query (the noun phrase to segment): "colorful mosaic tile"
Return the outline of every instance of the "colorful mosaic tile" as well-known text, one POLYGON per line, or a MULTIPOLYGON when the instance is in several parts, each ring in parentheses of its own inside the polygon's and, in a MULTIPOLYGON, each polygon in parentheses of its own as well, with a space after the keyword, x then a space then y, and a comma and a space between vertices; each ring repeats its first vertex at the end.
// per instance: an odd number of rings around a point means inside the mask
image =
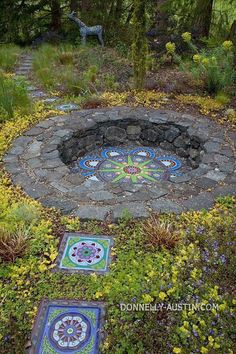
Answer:
POLYGON ((79 108, 78 105, 71 103, 66 103, 68 104, 63 104, 55 106, 56 109, 66 112, 74 110, 77 110, 79 108))
POLYGON ((108 148, 102 148, 98 150, 96 155, 92 156, 86 156, 76 162, 72 169, 73 172, 77 172, 83 175, 85 178, 99 181, 119 183, 120 182, 145 183, 155 182, 159 180, 168 180, 170 176, 178 176, 182 174, 178 171, 182 165, 180 160, 176 157, 171 155, 166 155, 158 149, 146 147, 130 148, 121 148, 112 147, 108 148))
POLYGON ((42 301, 32 334, 32 346, 29 354, 41 354, 94 354, 98 353, 101 327, 101 322, 104 316, 104 309, 102 304, 93 302, 92 303, 61 300, 57 300, 53 301, 42 301))
POLYGON ((59 254, 57 261, 58 268, 62 270, 71 271, 83 271, 104 272, 108 271, 108 267, 110 262, 110 251, 113 241, 111 238, 104 236, 100 236, 84 235, 76 233, 69 234, 65 234, 60 247, 59 254))

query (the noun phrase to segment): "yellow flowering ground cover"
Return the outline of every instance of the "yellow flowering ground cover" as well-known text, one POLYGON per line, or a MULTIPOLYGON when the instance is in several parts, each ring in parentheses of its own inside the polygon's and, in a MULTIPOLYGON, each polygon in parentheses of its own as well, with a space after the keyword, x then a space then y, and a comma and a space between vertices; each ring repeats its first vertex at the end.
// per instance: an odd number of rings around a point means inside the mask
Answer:
MULTIPOLYGON (((213 350, 217 353, 233 353, 233 310, 234 302, 231 290, 235 273, 233 243, 233 231, 235 227, 234 207, 235 199, 230 197, 221 199, 210 212, 195 212, 174 216, 168 215, 160 217, 160 221, 170 222, 181 235, 181 240, 175 249, 168 251, 159 247, 154 251, 148 247, 144 241, 143 227, 142 223, 133 223, 128 218, 121 220, 119 224, 102 225, 91 222, 81 224, 78 218, 62 217, 55 211, 49 211, 41 207, 39 203, 25 196, 20 189, 13 187, 7 175, 2 171, 0 182, 1 205, 0 210, 0 226, 9 228, 12 232, 20 227, 30 231, 26 252, 13 263, 0 262, 0 314, 1 318, 0 333, 1 351, 9 354, 13 345, 17 353, 21 351, 29 337, 39 301, 44 297, 52 299, 65 297, 73 299, 102 300, 107 303, 107 321, 105 325, 107 336, 102 346, 102 353, 142 353, 160 348, 162 353, 189 353, 198 350, 202 353, 209 353, 213 350), (104 226, 106 233, 116 236, 116 245, 113 254, 115 260, 112 264, 110 273, 103 278, 93 273, 89 276, 75 274, 70 276, 52 272, 59 242, 58 230, 84 230, 92 232, 104 232, 104 226), (203 311, 189 309, 178 311, 165 310, 158 312, 120 311, 119 303, 172 304, 193 303, 197 302, 203 305, 217 303, 217 310, 203 311)), ((2 127, 8 139, 6 149, 15 134, 9 130, 9 122, 2 127)), ((2 146, 1 153, 5 150, 2 146)))
MULTIPOLYGON (((0 263, 0 347, 3 354, 23 353, 29 340, 33 322, 41 299, 46 297, 50 299, 62 298, 88 300, 101 300, 107 303, 105 328, 106 336, 100 351, 107 354, 142 353, 225 353, 232 354, 236 351, 235 344, 235 321, 234 308, 236 303, 234 298, 236 261, 235 256, 235 234, 236 230, 235 211, 236 200, 233 196, 219 199, 210 211, 190 212, 179 215, 168 214, 156 217, 160 223, 170 223, 180 237, 175 247, 170 250, 161 245, 149 244, 143 222, 134 222, 127 216, 121 219, 118 224, 110 224, 91 222, 83 223, 77 218, 62 216, 56 211, 44 208, 37 202, 29 198, 18 188, 13 186, 3 167, 0 176, 0 242, 6 230, 13 235, 20 231, 27 236, 24 251, 12 262, 2 257, 0 263), (115 236, 115 247, 112 252, 113 260, 107 276, 74 274, 69 275, 53 272, 54 265, 60 238, 65 230, 107 234, 115 236), (157 305, 157 311, 121 311, 120 303, 127 304, 136 304, 157 305), (178 309, 181 304, 198 305, 202 308, 191 306, 178 309)), ((0 159, 11 144, 12 140, 32 125, 59 112, 47 110, 39 103, 32 114, 23 116, 16 112, 13 119, 2 123, 0 134, 0 159)), ((141 92, 136 94, 108 94, 105 98, 115 105, 125 104, 128 97, 133 98, 133 106, 142 105, 157 107, 166 95, 152 92, 148 94, 141 92)))
POLYGON ((144 107, 151 107, 157 109, 161 108, 182 110, 186 111, 188 107, 195 107, 199 113, 205 115, 221 124, 227 123, 235 126, 236 118, 236 111, 233 109, 229 109, 229 114, 224 114, 228 103, 209 96, 205 96, 182 94, 177 94, 175 95, 153 90, 149 91, 143 90, 144 91, 108 92, 103 93, 100 97, 108 106, 120 106, 125 105, 135 107, 141 106, 144 107))
POLYGON ((147 90, 140 91, 130 90, 132 91, 120 92, 122 93, 116 92, 106 92, 101 95, 101 99, 105 100, 108 104, 110 106, 117 106, 128 105, 134 107, 142 106, 145 107, 152 107, 157 109, 164 105, 165 105, 165 100, 168 96, 168 95, 162 92, 152 91, 145 91, 147 90))

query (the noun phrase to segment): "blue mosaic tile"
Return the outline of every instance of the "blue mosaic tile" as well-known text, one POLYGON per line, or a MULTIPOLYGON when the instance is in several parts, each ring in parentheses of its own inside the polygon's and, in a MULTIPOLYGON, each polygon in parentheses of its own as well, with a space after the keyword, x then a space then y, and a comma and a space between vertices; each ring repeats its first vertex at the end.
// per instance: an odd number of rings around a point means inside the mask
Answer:
POLYGON ((181 170, 182 165, 181 161, 176 156, 163 154, 159 149, 147 147, 125 148, 110 147, 108 148, 102 148, 97 151, 96 154, 86 156, 78 160, 72 167, 72 172, 79 173, 83 176, 88 179, 99 181, 117 183, 131 182, 132 183, 151 183, 160 180, 168 180, 170 176, 172 177, 181 175, 180 168, 181 170))
POLYGON ((41 91, 32 91, 32 93, 30 93, 30 96, 33 98, 39 98, 46 97, 47 96, 45 92, 41 91))
POLYGON ((92 354, 97 354, 99 349, 100 334, 101 328, 101 322, 104 316, 104 309, 102 304, 100 303, 77 302, 72 300, 56 300, 52 301, 42 301, 39 312, 36 320, 32 334, 32 347, 29 353, 40 354, 92 354))
POLYGON ((49 104, 54 102, 60 99, 57 97, 48 97, 50 98, 46 98, 42 101, 46 103, 50 103, 49 104))
POLYGON ((69 103, 65 104, 63 104, 55 106, 56 109, 66 112, 74 110, 78 110, 79 108, 79 106, 75 104, 69 103))
POLYGON ((111 247, 113 244, 113 240, 111 237, 103 236, 86 235, 77 233, 66 233, 64 236, 60 246, 59 253, 57 260, 57 265, 59 270, 69 271, 74 272, 78 271, 83 272, 89 271, 96 272, 107 272, 111 259, 110 255, 111 247))

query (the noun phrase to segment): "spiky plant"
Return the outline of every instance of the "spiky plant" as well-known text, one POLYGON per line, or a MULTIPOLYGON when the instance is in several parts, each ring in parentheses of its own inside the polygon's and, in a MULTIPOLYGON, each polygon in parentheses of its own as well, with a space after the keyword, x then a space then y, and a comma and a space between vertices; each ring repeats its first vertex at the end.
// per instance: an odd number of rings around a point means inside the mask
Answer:
POLYGON ((146 241, 146 245, 149 247, 154 248, 162 248, 171 249, 175 247, 179 241, 180 239, 180 235, 178 231, 174 229, 172 225, 168 222, 160 221, 158 215, 153 215, 143 223, 143 229, 146 241))

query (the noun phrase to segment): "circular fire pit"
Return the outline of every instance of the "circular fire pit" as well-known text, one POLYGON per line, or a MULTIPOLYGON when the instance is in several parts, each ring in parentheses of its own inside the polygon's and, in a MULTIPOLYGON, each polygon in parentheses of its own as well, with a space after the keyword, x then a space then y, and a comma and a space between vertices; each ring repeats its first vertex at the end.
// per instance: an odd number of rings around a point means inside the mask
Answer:
POLYGON ((217 196, 235 193, 234 156, 231 146, 224 138, 224 129, 208 119, 201 117, 197 118, 175 112, 136 108, 119 107, 110 109, 86 110, 67 115, 51 118, 39 124, 14 141, 12 148, 5 157, 6 167, 11 174, 14 182, 22 186, 26 193, 39 200, 45 205, 58 207, 65 213, 72 213, 84 219, 97 219, 102 220, 108 217, 117 220, 127 208, 134 217, 146 217, 151 212, 180 212, 190 209, 210 208, 217 196))

